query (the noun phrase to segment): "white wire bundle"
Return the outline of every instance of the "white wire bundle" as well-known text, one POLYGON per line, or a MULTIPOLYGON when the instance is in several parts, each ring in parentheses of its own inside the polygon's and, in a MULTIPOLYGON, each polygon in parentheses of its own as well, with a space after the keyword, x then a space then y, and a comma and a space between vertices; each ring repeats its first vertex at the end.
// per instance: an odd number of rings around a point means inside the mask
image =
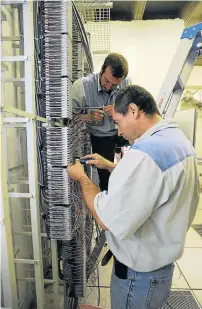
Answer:
POLYGON ((45 67, 45 89, 46 111, 47 118, 67 118, 72 119, 72 101, 71 97, 72 79, 72 67, 71 63, 72 53, 72 45, 69 33, 70 29, 68 18, 68 2, 58 1, 44 1, 44 10, 45 38, 44 43, 45 55, 44 59, 45 67))
POLYGON ((81 40, 79 30, 78 32, 78 27, 75 21, 75 17, 73 17, 72 37, 72 71, 73 71, 72 75, 73 81, 74 81, 80 78, 84 75, 84 65, 83 61, 84 57, 84 53, 81 40))
POLYGON ((72 132, 71 127, 51 127, 46 129, 47 149, 47 163, 51 165, 52 166, 64 166, 64 167, 72 161, 71 148, 70 146, 72 142, 72 132))
POLYGON ((70 186, 69 184, 70 180, 68 175, 67 174, 66 168, 48 166, 48 183, 49 201, 50 203, 59 204, 69 205, 70 203, 70 186))
POLYGON ((63 241, 64 240, 71 240, 72 238, 72 211, 71 207, 67 207, 63 205, 49 205, 49 210, 50 230, 50 237, 53 239, 60 240, 62 236, 63 241))

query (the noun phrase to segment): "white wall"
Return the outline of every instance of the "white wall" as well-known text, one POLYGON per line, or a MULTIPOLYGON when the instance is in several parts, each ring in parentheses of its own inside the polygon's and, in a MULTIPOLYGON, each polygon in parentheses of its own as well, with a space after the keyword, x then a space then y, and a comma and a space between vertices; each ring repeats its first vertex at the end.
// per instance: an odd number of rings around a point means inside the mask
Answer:
MULTIPOLYGON (((180 37, 184 28, 184 21, 180 19, 173 20, 160 20, 140 21, 122 22, 116 21, 110 23, 110 38, 111 52, 118 52, 122 54, 127 58, 129 65, 129 75, 132 79, 132 83, 145 87, 156 98, 159 92, 161 86, 180 41, 180 37)), ((196 67, 193 71, 189 84, 194 85, 202 84, 202 67, 196 67)), ((93 59, 95 68, 95 72, 99 72, 101 66, 107 54, 94 54, 93 59)))
MULTIPOLYGON (((110 23, 110 38, 111 52, 118 52, 122 54, 127 58, 129 65, 129 75, 132 79, 132 83, 145 87, 156 99, 158 95, 163 82, 169 69, 169 66, 175 54, 180 41, 180 38, 184 28, 184 21, 180 19, 176 19, 174 20, 158 20, 142 21, 122 22, 116 21, 110 23)), ((187 84, 188 87, 202 87, 202 66, 195 66, 193 69, 187 84)), ((202 158, 202 146, 200 133, 202 132, 202 112, 198 110, 196 146, 197 155, 202 158)), ((93 57, 95 72, 99 72, 105 58, 108 54, 93 54, 93 57)), ((199 168, 199 173, 202 174, 202 165, 199 168)), ((196 106, 189 106, 188 108, 192 107, 196 106)))

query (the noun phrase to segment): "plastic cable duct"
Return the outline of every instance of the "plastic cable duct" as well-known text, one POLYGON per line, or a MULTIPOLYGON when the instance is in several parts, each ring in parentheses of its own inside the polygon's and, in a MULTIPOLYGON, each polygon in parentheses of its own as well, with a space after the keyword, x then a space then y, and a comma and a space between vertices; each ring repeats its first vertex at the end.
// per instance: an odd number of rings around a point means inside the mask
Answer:
POLYGON ((45 90, 46 112, 46 118, 67 118, 72 119, 72 103, 71 98, 72 76, 71 58, 72 50, 72 43, 68 31, 69 31, 68 22, 68 3, 60 1, 44 1, 44 20, 45 36, 44 43, 45 55, 44 59, 45 65, 45 90))

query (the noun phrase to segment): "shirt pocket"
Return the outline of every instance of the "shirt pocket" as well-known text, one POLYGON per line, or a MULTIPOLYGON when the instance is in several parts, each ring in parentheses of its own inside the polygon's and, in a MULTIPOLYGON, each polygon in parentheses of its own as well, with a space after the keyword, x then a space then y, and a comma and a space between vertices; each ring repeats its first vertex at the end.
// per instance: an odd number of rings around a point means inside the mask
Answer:
POLYGON ((161 307, 169 297, 172 284, 172 282, 173 272, 170 276, 164 279, 151 279, 150 287, 147 298, 146 305, 146 309, 157 309, 161 307))

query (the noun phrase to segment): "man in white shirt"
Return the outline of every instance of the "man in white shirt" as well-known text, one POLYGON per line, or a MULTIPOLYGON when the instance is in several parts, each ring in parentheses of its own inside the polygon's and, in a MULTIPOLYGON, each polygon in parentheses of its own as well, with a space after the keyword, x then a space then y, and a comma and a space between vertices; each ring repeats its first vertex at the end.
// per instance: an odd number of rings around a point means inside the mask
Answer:
POLYGON ((113 163, 96 154, 88 155, 88 164, 93 164, 99 168, 105 168, 111 172, 109 181, 108 192, 99 190, 86 175, 82 166, 79 161, 68 167, 68 175, 80 182, 85 202, 87 207, 97 222, 106 232, 107 243, 114 257, 114 264, 111 282, 111 309, 135 308, 142 309, 159 309, 169 297, 172 281, 174 261, 182 257, 186 234, 194 218, 199 200, 199 183, 197 171, 195 152, 193 147, 174 121, 170 120, 163 120, 160 116, 155 102, 151 94, 141 87, 137 86, 129 86, 119 92, 115 101, 113 113, 113 118, 118 127, 118 134, 129 140, 132 145, 130 149, 117 166, 113 163))

